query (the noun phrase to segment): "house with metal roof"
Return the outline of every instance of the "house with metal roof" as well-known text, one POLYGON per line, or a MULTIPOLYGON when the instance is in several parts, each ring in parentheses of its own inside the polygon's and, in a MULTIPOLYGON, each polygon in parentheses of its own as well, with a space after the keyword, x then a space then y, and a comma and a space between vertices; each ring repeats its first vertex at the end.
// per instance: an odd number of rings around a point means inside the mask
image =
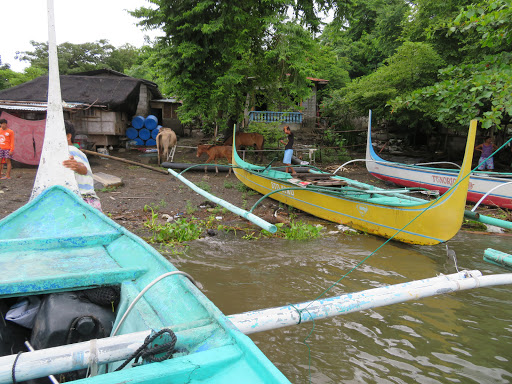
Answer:
MULTIPOLYGON (((117 145, 125 135, 125 131, 130 125, 133 117, 138 115, 147 116, 151 114, 159 117, 159 123, 165 125, 164 116, 170 115, 169 122, 179 129, 180 124, 176 114, 177 102, 173 100, 164 99, 156 84, 147 80, 134 78, 112 70, 102 69, 92 71, 60 76, 61 89, 65 117, 74 123, 77 133, 87 135, 89 141, 98 146, 117 145)), ((0 91, 0 110, 16 117, 28 120, 44 120, 46 116, 48 85, 48 76, 43 76, 21 85, 0 91)))

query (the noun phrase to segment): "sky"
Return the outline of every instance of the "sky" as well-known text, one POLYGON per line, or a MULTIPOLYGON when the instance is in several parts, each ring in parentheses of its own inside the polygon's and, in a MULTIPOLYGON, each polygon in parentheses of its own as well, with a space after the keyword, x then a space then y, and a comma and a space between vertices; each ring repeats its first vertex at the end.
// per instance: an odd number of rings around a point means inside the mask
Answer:
MULTIPOLYGON (((85 1, 69 0, 54 0, 56 37, 58 45, 65 42, 78 44, 106 39, 117 48, 126 43, 139 47, 143 45, 145 35, 153 38, 159 34, 154 31, 144 31, 135 25, 138 20, 128 14, 126 10, 133 10, 142 6, 152 6, 145 0, 89 0, 85 1)), ((30 51, 34 49, 29 41, 46 42, 48 39, 47 12, 47 0, 0 0, 0 14, 2 18, 0 22, 0 55, 2 64, 9 64, 14 71, 21 72, 29 64, 15 59, 16 51, 30 51)))

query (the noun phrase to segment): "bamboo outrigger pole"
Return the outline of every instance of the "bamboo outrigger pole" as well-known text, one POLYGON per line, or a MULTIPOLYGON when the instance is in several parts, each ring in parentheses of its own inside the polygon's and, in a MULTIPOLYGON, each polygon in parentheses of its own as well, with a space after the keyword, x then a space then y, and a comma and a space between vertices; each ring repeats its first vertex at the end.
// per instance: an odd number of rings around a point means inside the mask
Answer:
MULTIPOLYGON (((377 288, 326 299, 231 315, 227 317, 242 333, 249 334, 329 317, 423 298, 453 292, 477 288, 508 284, 512 284, 512 273, 483 276, 479 271, 473 270, 421 280, 377 288)), ((106 364, 124 360, 137 350, 152 330, 94 340, 24 353, 16 361, 16 378, 22 381, 85 368, 92 364, 106 364)), ((17 355, 0 357, 0 384, 12 382, 12 368, 17 355)), ((176 348, 180 348, 180 331, 176 331, 178 342, 176 348)))
POLYGON ((194 184, 173 170, 168 168, 169 173, 177 178, 193 190, 213 202, 250 221, 271 233, 275 233, 277 230, 276 226, 249 212, 215 196, 205 191, 194 184))

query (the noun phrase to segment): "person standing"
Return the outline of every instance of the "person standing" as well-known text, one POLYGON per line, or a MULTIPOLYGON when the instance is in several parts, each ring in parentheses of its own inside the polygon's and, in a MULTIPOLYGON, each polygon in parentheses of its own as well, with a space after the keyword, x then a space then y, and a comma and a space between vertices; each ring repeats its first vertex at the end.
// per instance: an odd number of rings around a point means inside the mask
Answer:
POLYGON ((6 119, 0 119, 0 180, 11 179, 11 170, 12 166, 11 162, 12 156, 14 152, 14 141, 15 137, 14 132, 10 129, 8 129, 8 123, 6 119), (7 168, 5 176, 2 176, 3 168, 4 161, 5 161, 7 168))
POLYGON ((486 136, 483 143, 475 147, 475 150, 482 151, 481 155, 479 159, 479 163, 478 170, 484 170, 486 169, 491 171, 494 170, 494 166, 493 157, 490 157, 493 152, 498 148, 493 142, 491 137, 486 136))
POLYGON ((286 172, 292 173, 292 175, 296 175, 296 173, 291 165, 291 161, 293 153, 294 135, 291 131, 290 127, 288 126, 284 126, 283 129, 284 133, 288 136, 288 140, 286 143, 282 140, 280 140, 281 144, 285 144, 285 150, 283 160, 284 165, 286 165, 286 172))
POLYGON ((70 121, 65 121, 65 128, 69 152, 70 155, 68 160, 63 161, 64 166, 74 171, 76 180, 83 200, 88 204, 102 212, 100 200, 96 194, 94 188, 94 181, 89 162, 86 155, 73 144, 75 133, 74 125, 70 121))

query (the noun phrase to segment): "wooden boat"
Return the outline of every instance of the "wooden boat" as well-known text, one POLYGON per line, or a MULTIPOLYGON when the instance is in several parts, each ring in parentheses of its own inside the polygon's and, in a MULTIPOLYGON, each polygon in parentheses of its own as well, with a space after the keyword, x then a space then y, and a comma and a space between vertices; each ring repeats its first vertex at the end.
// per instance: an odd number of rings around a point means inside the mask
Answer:
POLYGON ((455 186, 446 194, 431 202, 394 191, 387 191, 342 177, 315 170, 310 171, 302 179, 270 167, 257 166, 243 161, 234 150, 232 160, 235 174, 239 180, 247 186, 274 199, 323 219, 347 225, 358 230, 407 243, 426 245, 435 244, 449 240, 458 232, 462 223, 468 184, 467 175, 471 169, 471 164, 476 128, 476 121, 472 121, 470 126, 463 165, 455 181, 455 186), (323 178, 315 184, 312 178, 323 178))
MULTIPOLYGON (((59 339, 69 339, 73 333, 71 321, 77 318, 88 318, 104 319, 104 307, 90 305, 88 300, 81 299, 83 293, 99 286, 113 286, 120 289, 120 298, 113 314, 111 303, 107 309, 119 335, 151 329, 158 330, 169 328, 176 334, 177 342, 173 358, 159 363, 126 368, 117 372, 112 372, 119 364, 110 366, 110 372, 87 379, 87 383, 141 383, 202 381, 210 383, 242 382, 281 383, 289 382, 253 343, 250 339, 239 331, 192 283, 148 244, 84 202, 70 190, 60 186, 54 186, 44 191, 29 203, 0 221, 0 269, 3 273, 0 279, 0 304, 11 304, 19 297, 39 297, 42 302, 33 330, 25 333, 37 349, 57 346, 59 339), (121 318, 134 298, 152 281, 168 272, 179 273, 161 280, 145 293, 121 324, 121 318), (81 304, 69 305, 69 297, 81 304)), ((104 336, 108 336, 112 327, 106 320, 95 324, 94 329, 104 328, 104 336)), ((21 373, 16 379, 20 381, 25 379, 21 373)), ((81 368, 78 361, 74 369, 81 368)))
POLYGON ((289 383, 285 376, 270 362, 248 337, 239 330, 191 283, 189 275, 179 271, 145 242, 82 200, 73 172, 61 164, 69 155, 67 142, 65 138, 53 16, 53 0, 48 0, 50 77, 46 128, 42 157, 35 181, 30 202, 0 221, 0 313, 0 384, 65 373, 65 381, 80 379, 88 383, 177 383, 194 382, 217 383, 289 383), (73 352, 65 362, 59 347, 79 345, 88 340, 92 340, 87 351, 73 352), (138 358, 125 351, 135 352, 143 345, 146 352, 138 358), (9 318, 25 327, 2 319, 9 308, 9 318), (106 344, 122 339, 115 348, 106 344), (35 362, 36 356, 43 356, 42 361, 35 362), (136 337, 141 331, 144 336, 141 340, 136 337))
MULTIPOLYGON (((379 179, 392 182, 400 186, 426 188, 432 190, 437 190, 441 193, 446 192, 454 183, 457 178, 458 170, 452 169, 437 168, 411 164, 406 164, 387 161, 378 156, 373 148, 371 140, 371 122, 369 122, 366 155, 366 165, 368 172, 379 179)), ((489 193, 482 202, 483 204, 505 208, 512 209, 512 173, 508 173, 473 171, 470 176, 467 197, 467 201, 473 202, 477 202, 488 193, 489 193)))

